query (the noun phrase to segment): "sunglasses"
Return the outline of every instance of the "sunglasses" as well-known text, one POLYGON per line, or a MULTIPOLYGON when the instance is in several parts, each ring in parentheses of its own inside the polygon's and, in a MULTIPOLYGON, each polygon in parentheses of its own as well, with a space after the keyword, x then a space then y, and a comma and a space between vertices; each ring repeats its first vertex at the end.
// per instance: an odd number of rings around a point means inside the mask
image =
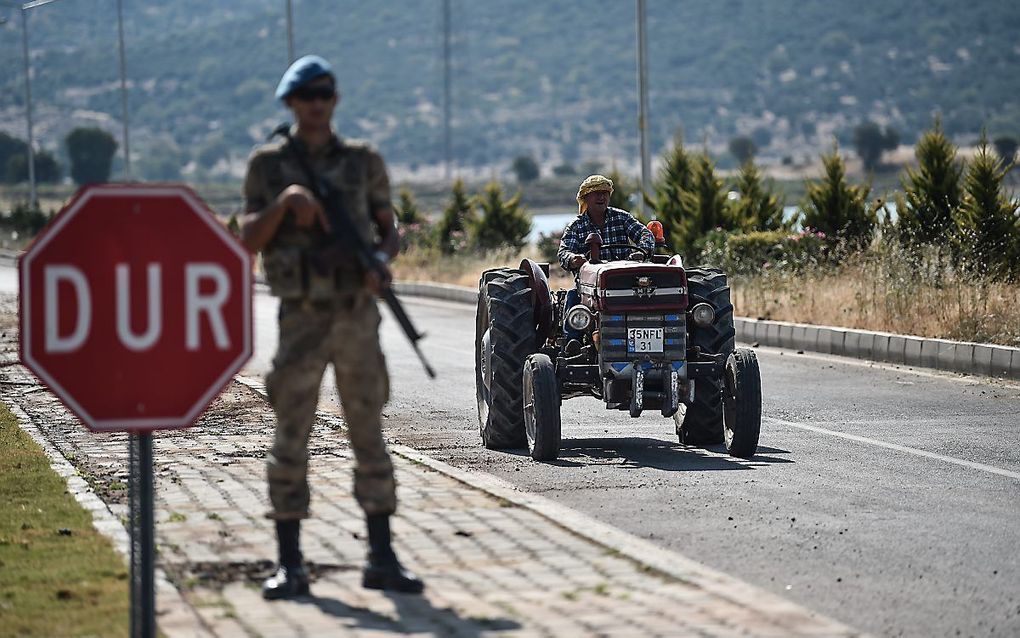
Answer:
POLYGON ((333 99, 337 95, 335 87, 324 85, 319 86, 301 87, 293 91, 290 96, 300 101, 309 102, 318 99, 327 101, 333 99))

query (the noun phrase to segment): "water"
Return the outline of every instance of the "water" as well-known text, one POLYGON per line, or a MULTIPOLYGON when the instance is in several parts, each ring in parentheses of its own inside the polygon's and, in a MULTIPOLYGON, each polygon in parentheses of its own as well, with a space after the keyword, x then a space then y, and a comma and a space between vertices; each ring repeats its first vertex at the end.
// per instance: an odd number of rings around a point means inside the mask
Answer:
MULTIPOLYGON (((549 234, 555 232, 562 232, 566 225, 570 223, 577 215, 576 211, 569 212, 551 212, 532 215, 532 229, 528 240, 533 243, 538 240, 540 234, 549 234)), ((784 219, 789 220, 799 212, 800 207, 796 205, 786 205, 784 209, 784 219)), ((896 220, 896 213, 895 202, 886 202, 886 207, 892 219, 896 220)), ((879 211, 880 219, 885 214, 879 211)))

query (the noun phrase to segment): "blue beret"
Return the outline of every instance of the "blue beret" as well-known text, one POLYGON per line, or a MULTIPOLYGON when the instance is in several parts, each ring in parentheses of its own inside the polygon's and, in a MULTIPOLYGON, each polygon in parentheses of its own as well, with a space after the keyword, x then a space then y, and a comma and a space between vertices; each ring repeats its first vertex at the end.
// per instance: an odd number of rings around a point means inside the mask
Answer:
POLYGON ((306 55, 293 62, 283 75, 275 92, 275 97, 282 100, 295 90, 315 79, 325 75, 333 76, 332 68, 326 60, 316 55, 306 55))

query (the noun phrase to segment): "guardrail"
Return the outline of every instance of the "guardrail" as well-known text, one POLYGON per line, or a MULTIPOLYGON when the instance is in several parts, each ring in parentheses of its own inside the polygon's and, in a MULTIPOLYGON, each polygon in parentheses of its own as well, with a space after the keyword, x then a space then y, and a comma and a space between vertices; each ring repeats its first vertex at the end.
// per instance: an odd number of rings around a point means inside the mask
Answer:
MULTIPOLYGON (((1020 380, 1020 349, 997 345, 954 341, 855 329, 736 317, 734 321, 737 339, 748 343, 828 354, 900 365, 960 373, 1020 380)), ((468 287, 424 282, 396 282, 395 287, 397 293, 469 304, 477 304, 477 290, 468 287)))

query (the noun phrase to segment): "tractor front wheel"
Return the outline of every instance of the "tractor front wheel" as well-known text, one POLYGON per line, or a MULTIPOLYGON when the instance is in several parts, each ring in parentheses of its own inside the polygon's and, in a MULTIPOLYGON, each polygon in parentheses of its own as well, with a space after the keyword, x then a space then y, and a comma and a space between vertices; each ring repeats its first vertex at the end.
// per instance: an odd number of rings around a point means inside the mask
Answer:
POLYGON ((760 436, 762 405, 761 384, 759 366, 754 352, 746 348, 739 348, 729 356, 726 364, 723 419, 725 445, 730 455, 742 458, 750 458, 755 454, 760 436))
POLYGON ((528 448, 533 459, 540 461, 550 461, 557 459, 561 437, 560 400, 559 388, 554 366, 550 358, 544 354, 532 354, 525 361, 523 375, 523 408, 528 448))

